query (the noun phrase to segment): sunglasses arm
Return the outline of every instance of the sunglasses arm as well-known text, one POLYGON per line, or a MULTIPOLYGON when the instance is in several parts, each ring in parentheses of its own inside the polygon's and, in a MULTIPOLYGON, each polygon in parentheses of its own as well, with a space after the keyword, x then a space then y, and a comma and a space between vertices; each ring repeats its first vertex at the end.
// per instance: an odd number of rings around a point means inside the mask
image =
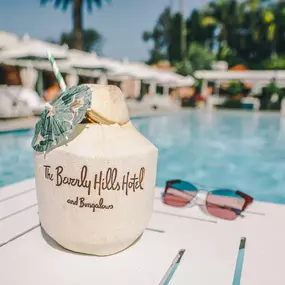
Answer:
POLYGON ((247 194, 240 191, 236 191, 236 193, 245 199, 245 203, 242 210, 244 211, 254 200, 254 198, 248 195, 247 194))
POLYGON ((241 217, 245 217, 242 215, 242 211, 244 210, 241 210, 234 208, 224 205, 220 205, 213 203, 208 203, 208 206, 215 207, 223 209, 226 209, 232 211, 236 214, 241 217))

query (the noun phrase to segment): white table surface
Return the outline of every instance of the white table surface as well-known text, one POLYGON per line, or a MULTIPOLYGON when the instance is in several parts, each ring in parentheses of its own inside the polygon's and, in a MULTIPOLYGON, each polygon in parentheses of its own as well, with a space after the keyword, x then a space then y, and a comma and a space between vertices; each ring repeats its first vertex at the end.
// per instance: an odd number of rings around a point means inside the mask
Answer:
POLYGON ((160 199, 160 189, 156 189, 154 204, 154 211, 148 227, 142 236, 133 246, 118 254, 107 257, 99 257, 73 253, 66 250, 61 247, 44 233, 39 224, 35 185, 34 178, 0 189, 0 285, 19 285, 110 284, 157 285, 160 281, 180 249, 187 249, 176 271, 171 280, 170 284, 219 285, 228 285, 232 284, 240 239, 243 235, 247 238, 241 282, 241 285, 285 285, 285 232, 284 228, 285 216, 285 205, 255 202, 245 214, 245 218, 234 221, 224 221, 204 214, 198 206, 191 208, 175 208, 164 205, 160 199))

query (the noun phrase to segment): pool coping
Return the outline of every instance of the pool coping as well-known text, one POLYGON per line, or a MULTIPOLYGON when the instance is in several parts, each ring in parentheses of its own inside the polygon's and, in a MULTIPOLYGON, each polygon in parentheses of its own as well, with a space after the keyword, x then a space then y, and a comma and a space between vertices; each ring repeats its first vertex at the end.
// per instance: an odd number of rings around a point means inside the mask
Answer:
MULTIPOLYGON (((202 113, 208 115, 210 115, 214 113, 218 113, 228 115, 228 114, 235 115, 252 115, 256 116, 263 115, 270 116, 274 115, 279 117, 284 118, 279 112, 271 111, 262 111, 242 110, 222 109, 224 110, 216 109, 210 110, 193 108, 189 107, 184 107, 184 108, 172 110, 170 109, 157 110, 137 111, 131 111, 130 119, 142 119, 150 117, 168 116, 187 113, 193 112, 198 113, 202 113)), ((5 119, 1 118, 0 121, 0 133, 11 132, 16 131, 33 129, 35 125, 39 119, 39 116, 33 116, 27 117, 8 119, 10 118, 5 119)))

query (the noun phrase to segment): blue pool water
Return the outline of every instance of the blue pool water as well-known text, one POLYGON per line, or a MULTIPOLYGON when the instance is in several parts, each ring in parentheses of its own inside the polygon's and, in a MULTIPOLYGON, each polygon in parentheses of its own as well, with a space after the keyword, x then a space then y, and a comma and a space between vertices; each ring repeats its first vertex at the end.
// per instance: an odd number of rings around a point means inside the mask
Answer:
MULTIPOLYGON (((224 187, 239 189, 250 194, 258 200, 270 202, 285 203, 285 118, 280 118, 279 114, 270 113, 234 112, 219 112, 207 113, 200 111, 191 111, 172 115, 142 118, 133 120, 134 126, 159 148, 159 156, 157 180, 157 185, 164 186, 166 180, 178 178, 187 180, 209 188, 224 187)), ((0 186, 23 180, 33 176, 33 158, 30 143, 34 131, 24 131, 0 134, 0 186)))

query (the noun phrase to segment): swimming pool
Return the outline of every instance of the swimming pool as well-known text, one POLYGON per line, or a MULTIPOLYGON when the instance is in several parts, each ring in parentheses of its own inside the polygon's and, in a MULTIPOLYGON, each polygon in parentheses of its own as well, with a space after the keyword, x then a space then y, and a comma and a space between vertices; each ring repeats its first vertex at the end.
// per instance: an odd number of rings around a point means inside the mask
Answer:
MULTIPOLYGON (((166 180, 178 178, 187 180, 209 188, 224 187, 239 189, 250 194, 258 200, 270 202, 285 203, 285 118, 281 118, 278 113, 264 113, 217 111, 210 113, 202 111, 189 111, 163 116, 141 118, 133 120, 134 126, 159 148, 159 156, 157 182, 157 186, 164 186, 166 180)), ((34 131, 13 132, 0 135, 0 186, 16 182, 33 176, 33 158, 30 143, 34 131)))

